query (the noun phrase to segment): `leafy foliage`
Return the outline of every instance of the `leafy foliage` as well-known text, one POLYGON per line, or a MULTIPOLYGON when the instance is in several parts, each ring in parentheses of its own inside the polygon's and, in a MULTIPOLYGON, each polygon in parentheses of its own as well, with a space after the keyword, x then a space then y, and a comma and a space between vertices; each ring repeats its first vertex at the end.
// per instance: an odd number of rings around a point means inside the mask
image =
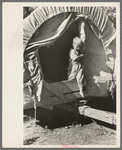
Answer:
POLYGON ((30 15, 37 7, 23 7, 23 19, 30 15))
POLYGON ((116 7, 102 7, 105 11, 105 12, 109 19, 113 24, 116 29, 116 7))

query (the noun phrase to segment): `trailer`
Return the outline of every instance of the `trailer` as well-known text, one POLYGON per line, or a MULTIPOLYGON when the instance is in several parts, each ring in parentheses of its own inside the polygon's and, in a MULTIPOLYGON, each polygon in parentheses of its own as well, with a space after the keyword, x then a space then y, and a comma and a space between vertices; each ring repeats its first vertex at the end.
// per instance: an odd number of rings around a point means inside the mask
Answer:
MULTIPOLYGON (((33 86, 32 90, 34 89, 35 94, 40 93, 41 101, 37 103, 37 107, 41 107, 52 110, 54 106, 59 107, 63 106, 63 110, 64 109, 69 109, 65 107, 65 104, 78 101, 83 101, 88 99, 91 97, 106 97, 109 93, 113 94, 116 84, 116 31, 109 19, 102 8, 98 7, 79 7, 40 7, 31 13, 28 17, 24 19, 23 29, 23 33, 24 63, 24 109, 26 109, 34 107, 34 100, 30 93, 29 88, 33 86), (83 69, 86 83, 84 93, 86 98, 82 98, 79 92, 77 81, 75 80, 68 81, 67 69, 69 64, 69 53, 72 43, 72 41, 75 36, 77 36, 84 39, 85 46, 84 51, 83 69), (29 65, 29 63, 33 63, 33 70, 29 65), (29 68, 30 67, 32 72, 29 72, 29 68)), ((84 105, 78 107, 80 115, 83 115, 110 123, 111 124, 116 124, 116 115, 117 114, 94 109, 88 106, 84 105)), ((72 107, 68 107, 72 111, 72 107)))

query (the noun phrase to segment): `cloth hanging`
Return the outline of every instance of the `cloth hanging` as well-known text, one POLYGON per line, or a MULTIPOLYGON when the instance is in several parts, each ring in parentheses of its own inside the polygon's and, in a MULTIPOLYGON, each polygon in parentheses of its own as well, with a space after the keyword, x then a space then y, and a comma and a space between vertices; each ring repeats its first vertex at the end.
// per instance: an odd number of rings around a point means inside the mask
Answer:
MULTIPOLYGON (((84 76, 86 80, 86 94, 89 96, 104 96, 106 92, 107 88, 107 83, 100 83, 100 87, 98 87, 94 79, 94 76, 100 76, 100 72, 104 70, 107 74, 110 70, 111 64, 109 62, 106 64, 105 54, 104 51, 104 47, 108 47, 108 48, 112 49, 112 53, 115 53, 115 40, 111 42, 111 40, 113 40, 112 36, 114 35, 115 31, 107 17, 104 13, 102 9, 98 7, 70 7, 61 7, 63 8, 59 7, 54 8, 52 7, 48 8, 44 7, 46 8, 40 8, 34 11, 30 16, 25 19, 24 20, 23 31, 24 29, 23 36, 23 47, 25 55, 30 53, 42 46, 45 46, 50 47, 69 27, 75 20, 80 18, 80 14, 83 18, 82 14, 86 16, 87 16, 84 33, 86 38, 84 38, 85 42, 85 46, 84 67, 84 76), (93 22, 94 26, 90 26, 88 20, 90 20, 93 22), (96 29, 99 29, 99 34, 98 32, 96 29), (102 39, 103 43, 100 43, 102 39), (113 47, 114 44, 114 49, 113 47)), ((43 81, 43 79, 41 76, 41 71, 39 72, 37 71, 37 77, 35 74, 35 79, 34 77, 32 81, 34 84, 34 80, 35 81, 39 83, 38 80, 43 81), (39 77, 38 75, 39 73, 40 75, 39 77)), ((24 75, 24 81, 26 79, 28 82, 28 86, 32 83, 29 81, 32 77, 30 72, 26 77, 24 75)), ((25 70, 26 74, 29 71, 25 70)), ((24 82, 24 85, 27 85, 25 82, 24 82)), ((26 60, 25 58, 24 63, 26 60)), ((82 31, 83 27, 81 30, 82 31)), ((37 90, 38 92, 38 87, 37 90)))

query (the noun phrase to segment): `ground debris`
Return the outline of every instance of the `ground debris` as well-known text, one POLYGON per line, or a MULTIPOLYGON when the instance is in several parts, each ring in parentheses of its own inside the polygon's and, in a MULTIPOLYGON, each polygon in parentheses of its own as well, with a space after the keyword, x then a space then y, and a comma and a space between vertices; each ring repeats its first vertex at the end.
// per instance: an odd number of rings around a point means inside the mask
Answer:
POLYGON ((104 128, 103 128, 99 125, 95 123, 94 122, 86 125, 81 126, 77 125, 68 127, 68 129, 65 127, 57 128, 53 130, 47 129, 49 128, 44 128, 39 125, 35 124, 35 126, 34 127, 32 123, 28 129, 27 126, 27 122, 23 125, 27 127, 24 128, 24 145, 63 145, 67 144, 72 145, 115 145, 116 143, 116 134, 113 134, 104 128))

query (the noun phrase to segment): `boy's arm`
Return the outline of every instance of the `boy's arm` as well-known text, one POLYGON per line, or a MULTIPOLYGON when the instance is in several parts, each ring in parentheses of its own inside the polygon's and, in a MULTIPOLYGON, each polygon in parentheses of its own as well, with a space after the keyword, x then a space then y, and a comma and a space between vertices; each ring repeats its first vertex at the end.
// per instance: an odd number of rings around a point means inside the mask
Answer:
POLYGON ((82 54, 78 56, 72 61, 76 62, 80 61, 84 55, 85 54, 82 54))

